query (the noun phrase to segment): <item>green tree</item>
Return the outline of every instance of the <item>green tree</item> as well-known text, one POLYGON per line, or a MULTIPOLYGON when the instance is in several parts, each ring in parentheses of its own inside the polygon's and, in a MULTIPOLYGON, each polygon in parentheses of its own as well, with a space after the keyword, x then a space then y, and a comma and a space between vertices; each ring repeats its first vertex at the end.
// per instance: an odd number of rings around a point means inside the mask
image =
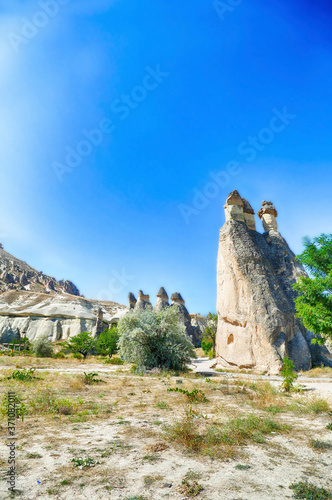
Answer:
POLYGON ((196 357, 194 347, 190 340, 185 333, 185 327, 179 320, 179 313, 177 308, 170 307, 163 310, 159 313, 151 309, 143 311, 134 311, 121 318, 118 325, 120 337, 118 345, 120 349, 119 352, 126 362, 131 362, 136 364, 139 369, 151 369, 155 367, 177 370, 183 369, 190 363, 191 359, 196 357))
POLYGON ((119 339, 119 334, 117 325, 112 325, 112 327, 101 332, 97 340, 96 346, 96 350, 98 354, 105 355, 109 356, 111 358, 113 354, 115 354, 118 350, 117 343, 119 339))
POLYGON ((314 333, 315 337, 312 342, 322 344, 327 340, 332 338, 332 235, 327 235, 323 234, 310 241, 308 238, 305 242, 305 250, 296 258, 304 265, 310 276, 308 277, 301 277, 294 287, 299 294, 295 301, 297 313, 306 328, 314 333))
POLYGON ((211 358, 215 357, 216 353, 216 340, 217 326, 218 318, 217 314, 209 313, 207 316, 208 324, 203 335, 201 346, 205 354, 210 356, 211 358))
POLYGON ((82 332, 75 336, 70 340, 63 343, 63 349, 68 352, 74 353, 78 353, 82 354, 85 360, 89 354, 95 351, 96 347, 96 339, 92 337, 92 333, 88 332, 82 332))

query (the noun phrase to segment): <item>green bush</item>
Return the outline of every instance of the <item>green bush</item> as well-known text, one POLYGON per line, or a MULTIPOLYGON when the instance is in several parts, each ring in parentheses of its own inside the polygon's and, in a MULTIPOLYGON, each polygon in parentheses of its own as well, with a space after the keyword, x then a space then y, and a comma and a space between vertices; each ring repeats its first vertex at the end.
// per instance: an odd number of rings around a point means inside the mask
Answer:
POLYGON ((120 337, 118 344, 120 356, 128 363, 135 363, 139 369, 151 369, 156 367, 168 369, 179 370, 185 368, 192 358, 196 357, 194 347, 190 340, 185 333, 185 327, 179 320, 179 313, 177 308, 167 308, 158 313, 150 308, 144 311, 134 311, 121 318, 118 326, 120 337))
POLYGON ((52 343, 51 343, 46 335, 45 335, 38 338, 33 342, 32 347, 33 352, 36 357, 53 357, 54 352, 52 343))

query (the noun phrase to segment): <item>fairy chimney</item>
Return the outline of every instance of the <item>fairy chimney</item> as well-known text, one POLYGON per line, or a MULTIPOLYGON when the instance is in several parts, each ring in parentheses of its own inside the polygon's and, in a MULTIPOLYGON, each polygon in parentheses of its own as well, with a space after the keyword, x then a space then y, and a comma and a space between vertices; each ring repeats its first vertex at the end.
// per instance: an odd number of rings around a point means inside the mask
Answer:
POLYGON ((154 308, 155 311, 160 312, 169 306, 169 298, 167 293, 163 287, 162 286, 157 294, 157 300, 156 304, 154 308))
POLYGON ((274 231, 278 231, 278 226, 276 218, 278 215, 277 211, 272 202, 263 201, 262 203, 262 207, 258 213, 258 214, 261 220, 262 218, 263 227, 265 232, 274 231))
POLYGON ((135 305, 135 311, 141 311, 145 310, 148 306, 152 307, 151 302, 150 304, 150 299, 149 295, 145 295, 140 289, 138 296, 138 299, 135 305))
POLYGON ((242 199, 237 190, 235 190, 227 197, 226 203, 224 207, 225 211, 226 222, 230 220, 234 220, 244 222, 244 204, 242 199))

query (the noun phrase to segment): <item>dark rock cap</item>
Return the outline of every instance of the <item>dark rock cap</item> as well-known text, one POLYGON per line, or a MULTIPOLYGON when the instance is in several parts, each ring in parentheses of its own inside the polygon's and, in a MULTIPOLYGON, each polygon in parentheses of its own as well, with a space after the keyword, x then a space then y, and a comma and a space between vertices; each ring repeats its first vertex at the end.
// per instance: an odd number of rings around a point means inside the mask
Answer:
POLYGON ((165 287, 161 287, 158 292, 157 294, 157 298, 158 297, 164 298, 168 300, 168 298, 169 298, 167 293, 164 288, 165 287))
POLYGON ((150 296, 149 295, 145 295, 142 290, 139 290, 138 297, 142 300, 149 301, 150 296))
POLYGON ((185 304, 185 302, 180 293, 177 292, 172 294, 171 299, 174 302, 180 302, 184 304, 185 304))
POLYGON ((265 214, 270 214, 275 216, 276 218, 278 215, 277 210, 271 201, 263 201, 262 203, 262 207, 258 213, 259 216, 262 220, 262 216, 265 214))
POLYGON ((244 213, 246 213, 254 215, 255 213, 255 212, 252 207, 250 203, 244 198, 242 198, 244 209, 244 213))
POLYGON ((238 191, 236 190, 234 190, 234 191, 230 193, 226 201, 226 204, 229 205, 238 205, 243 206, 243 201, 238 191))

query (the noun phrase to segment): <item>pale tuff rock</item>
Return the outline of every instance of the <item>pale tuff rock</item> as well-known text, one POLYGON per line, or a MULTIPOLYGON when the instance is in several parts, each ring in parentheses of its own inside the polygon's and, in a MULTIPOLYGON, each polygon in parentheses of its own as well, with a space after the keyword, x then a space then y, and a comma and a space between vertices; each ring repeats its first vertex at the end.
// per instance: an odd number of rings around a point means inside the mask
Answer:
POLYGON ((190 315, 186 307, 185 306, 185 302, 183 298, 180 293, 176 292, 172 294, 171 299, 173 303, 170 307, 174 307, 178 308, 180 321, 184 324, 187 334, 190 339, 196 347, 199 343, 199 332, 193 328, 190 315))
POLYGON ((194 334, 194 338, 196 342, 195 344, 196 346, 200 345, 202 339, 206 329, 208 327, 208 323, 207 318, 199 314, 192 314, 190 315, 191 319, 191 325, 195 333, 194 334))
POLYGON ((224 205, 226 221, 232 220, 236 220, 244 223, 244 206, 243 201, 238 192, 235 190, 228 197, 225 206, 224 205))
MULTIPOLYGON (((262 234, 250 229, 247 224, 235 218, 228 218, 220 233, 217 267, 217 309, 218 313, 217 354, 222 365, 229 367, 249 368, 278 374, 284 356, 289 355, 294 362, 296 369, 308 369, 312 366, 313 353, 312 346, 308 344, 308 333, 295 314, 294 300, 296 293, 292 286, 305 272, 286 242, 276 230, 276 224, 269 223, 267 231, 268 217, 276 218, 277 212, 272 203, 264 202, 261 212, 266 232, 262 234)), ((321 350, 314 357, 325 363, 327 356, 321 350)), ((233 192, 230 196, 233 201, 239 201, 239 195, 235 197, 233 192)))
POLYGON ((252 230, 256 230, 255 212, 254 211, 249 202, 244 198, 242 198, 243 203, 244 215, 244 221, 248 227, 248 228, 252 230))
POLYGON ((66 340, 84 331, 88 331, 97 335, 112 322, 113 317, 120 314, 125 307, 112 302, 91 300, 67 294, 50 294, 14 290, 0 294, 0 342, 7 342, 15 338, 20 338, 27 336, 31 341, 46 334, 50 341, 66 340))
POLYGON ((150 299, 149 295, 145 295, 141 289, 139 292, 137 301, 135 305, 135 311, 142 311, 146 309, 148 307, 152 307, 151 302, 150 304, 150 299))
POLYGON ((278 214, 272 202, 263 201, 262 203, 262 207, 258 213, 258 214, 261 220, 262 218, 263 227, 265 232, 274 231, 278 232, 278 226, 276 218, 277 218, 278 214))
POLYGON ((168 295, 164 288, 162 286, 157 294, 157 300, 156 304, 154 308, 155 311, 160 312, 164 309, 168 307, 169 307, 169 300, 168 295))

